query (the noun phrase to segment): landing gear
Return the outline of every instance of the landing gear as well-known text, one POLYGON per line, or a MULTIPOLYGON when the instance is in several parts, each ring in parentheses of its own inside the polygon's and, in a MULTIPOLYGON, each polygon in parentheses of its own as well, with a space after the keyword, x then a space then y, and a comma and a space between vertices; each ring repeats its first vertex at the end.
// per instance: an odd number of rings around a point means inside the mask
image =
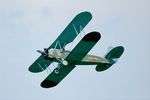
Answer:
POLYGON ((54 71, 57 76, 59 73, 60 73, 59 68, 55 68, 54 71))
POLYGON ((68 65, 68 62, 65 60, 63 60, 62 63, 65 67, 66 66, 68 65))
POLYGON ((62 59, 56 58, 57 61, 63 65, 66 66, 68 65, 68 62, 66 60, 62 59))

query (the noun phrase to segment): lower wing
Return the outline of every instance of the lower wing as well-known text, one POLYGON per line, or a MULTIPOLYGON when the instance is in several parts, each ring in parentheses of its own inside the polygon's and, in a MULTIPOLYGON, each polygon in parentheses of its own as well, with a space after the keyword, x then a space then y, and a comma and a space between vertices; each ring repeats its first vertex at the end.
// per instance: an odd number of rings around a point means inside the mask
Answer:
POLYGON ((65 60, 69 63, 68 64, 67 66, 61 65, 61 67, 59 69, 59 74, 56 74, 55 69, 53 71, 41 84, 42 87, 47 88, 53 87, 55 86, 69 74, 75 67, 75 65, 76 63, 81 61, 93 47, 98 41, 99 40, 101 36, 100 33, 96 32, 92 32, 88 34, 83 37, 82 39, 75 47, 71 52, 66 58, 65 60))

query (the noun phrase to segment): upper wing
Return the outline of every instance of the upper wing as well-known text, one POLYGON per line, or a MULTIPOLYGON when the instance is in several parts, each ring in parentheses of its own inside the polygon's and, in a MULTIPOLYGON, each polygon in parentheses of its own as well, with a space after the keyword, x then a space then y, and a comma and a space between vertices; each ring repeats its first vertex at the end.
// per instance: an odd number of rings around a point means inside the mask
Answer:
POLYGON ((45 88, 49 88, 55 86, 70 73, 75 67, 76 62, 78 62, 82 60, 92 48, 97 42, 100 38, 101 37, 99 33, 97 32, 92 32, 90 33, 85 36, 84 37, 76 46, 66 58, 65 60, 68 61, 68 66, 64 66, 60 67, 59 71, 61 72, 59 74, 55 74, 55 71, 52 72, 41 84, 41 86, 45 88))
POLYGON ((54 48, 58 42, 59 44, 56 48, 60 49, 59 45, 60 46, 63 47, 74 40, 76 37, 83 29, 89 22, 92 18, 92 16, 90 12, 83 12, 79 14, 70 22, 70 23, 59 36, 49 48, 50 50, 50 48, 54 48))
MULTIPOLYGON (((66 28, 59 36, 52 44, 48 49, 53 48, 57 48, 59 49, 63 47, 67 44, 73 41, 78 34, 76 33, 80 33, 82 30, 89 22, 92 18, 92 17, 91 13, 87 12, 83 12, 79 14, 70 22, 70 23, 66 28)), ((29 71, 32 72, 37 73, 35 72, 40 72, 46 69, 51 63, 51 61, 47 60, 44 59, 43 55, 42 55, 29 67, 29 71)))
POLYGON ((44 70, 50 65, 52 61, 48 60, 45 60, 43 55, 42 55, 38 58, 37 59, 28 69, 29 71, 35 73, 40 72, 44 70))

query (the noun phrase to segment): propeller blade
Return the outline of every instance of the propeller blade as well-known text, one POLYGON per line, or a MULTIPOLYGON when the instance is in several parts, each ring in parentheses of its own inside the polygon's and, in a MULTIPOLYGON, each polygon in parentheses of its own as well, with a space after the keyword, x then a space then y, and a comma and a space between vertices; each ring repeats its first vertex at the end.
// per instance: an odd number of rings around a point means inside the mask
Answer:
POLYGON ((47 55, 48 54, 40 50, 37 50, 37 52, 43 55, 47 55))

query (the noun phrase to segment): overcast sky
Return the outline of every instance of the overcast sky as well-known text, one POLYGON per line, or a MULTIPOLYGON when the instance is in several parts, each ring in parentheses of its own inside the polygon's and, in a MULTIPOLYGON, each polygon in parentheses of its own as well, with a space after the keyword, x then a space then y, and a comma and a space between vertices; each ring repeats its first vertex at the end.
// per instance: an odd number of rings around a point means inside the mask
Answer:
MULTIPOLYGON (((0 72, 0 99, 3 100, 150 100, 150 65, 149 61, 150 51, 150 0, 78 0, 10 0, 0 0, 0 59, 1 63, 0 72), (99 31, 102 35, 101 39, 91 51, 90 53, 101 56, 105 55, 109 46, 116 46, 121 45, 125 47, 125 51, 123 55, 116 64, 109 69, 103 72, 99 72, 99 73, 95 71, 95 66, 77 66, 58 86, 49 89, 45 89, 40 87, 40 83, 49 75, 45 72, 34 74, 28 71, 28 67, 34 62, 39 55, 36 51, 38 49, 42 50, 43 48, 48 47, 57 37, 77 14, 84 11, 88 11, 92 13, 93 17, 91 21, 84 30, 87 33, 93 31, 99 31)), ((78 37, 74 43, 77 43, 82 37, 78 37)), ((70 49, 69 45, 67 49, 70 49)))

